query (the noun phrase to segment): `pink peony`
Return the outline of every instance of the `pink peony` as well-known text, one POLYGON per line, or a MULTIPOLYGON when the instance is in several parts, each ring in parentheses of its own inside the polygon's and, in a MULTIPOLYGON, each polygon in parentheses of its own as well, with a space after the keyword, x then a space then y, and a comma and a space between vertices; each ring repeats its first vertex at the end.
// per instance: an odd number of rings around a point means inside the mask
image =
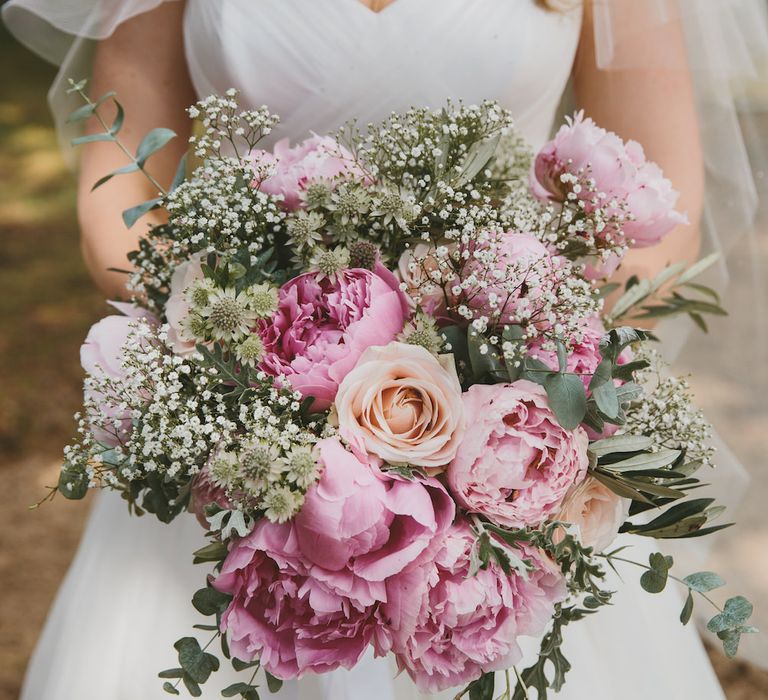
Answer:
POLYGON ((352 597, 331 578, 320 576, 302 556, 295 529, 291 523, 274 524, 264 519, 257 524, 253 532, 233 545, 213 586, 234 597, 221 619, 221 628, 228 633, 231 652, 237 658, 247 661, 258 658, 265 669, 282 680, 299 677, 307 673, 324 673, 340 667, 351 669, 359 660, 373 636, 375 608, 352 597))
POLYGON ((459 381, 452 356, 445 355, 439 360, 423 347, 394 341, 387 346, 367 348, 354 369, 341 381, 336 398, 336 408, 341 436, 355 447, 367 451, 392 464, 404 463, 433 469, 445 466, 455 455, 464 431, 464 412, 459 381))
POLYGON ((540 314, 542 292, 552 287, 551 279, 557 267, 557 261, 535 237, 526 233, 508 232, 500 234, 481 233, 462 253, 471 256, 462 271, 462 282, 467 288, 457 296, 452 294, 454 305, 464 304, 475 312, 474 316, 483 315, 502 323, 515 323, 529 319, 534 323, 542 322, 540 314))
MULTIPOLYGON (((81 365, 87 374, 98 381, 107 378, 119 380, 125 376, 122 366, 123 348, 131 332, 133 322, 138 318, 146 318, 152 322, 156 320, 148 312, 128 304, 114 302, 111 304, 127 315, 120 316, 114 315, 105 317, 92 326, 80 350, 81 365)), ((123 441, 117 435, 126 436, 131 427, 130 410, 115 403, 116 397, 106 397, 85 385, 85 395, 98 403, 103 414, 114 422, 114 428, 108 431, 98 428, 93 429, 95 437, 101 442, 112 447, 123 441)))
POLYGON ((305 560, 323 571, 322 578, 367 605, 385 600, 385 581, 428 555, 430 547, 440 539, 453 520, 455 513, 454 503, 442 485, 435 479, 420 481, 392 477, 348 451, 335 439, 325 439, 318 443, 319 464, 324 468, 320 481, 307 492, 305 503, 294 520, 299 547, 305 560))
MULTIPOLYGON (((395 273, 400 282, 405 284, 409 305, 414 311, 418 305, 425 312, 433 316, 445 316, 445 294, 439 282, 442 277, 440 270, 440 264, 436 256, 434 245, 420 242, 414 246, 405 250, 399 258, 397 269, 395 273), (437 283, 430 276, 435 273, 439 274, 437 283)), ((455 244, 448 244, 445 248, 449 248, 455 244)))
POLYGON ((466 523, 458 522, 450 529, 433 561, 408 577, 396 578, 388 585, 389 601, 380 611, 392 631, 391 648, 401 669, 406 670, 421 691, 431 693, 466 684, 478 678, 482 673, 506 669, 519 662, 522 654, 518 642, 519 636, 540 636, 552 618, 555 604, 564 599, 566 591, 564 579, 552 562, 534 549, 520 551, 521 556, 531 560, 535 568, 525 576, 515 573, 506 574, 496 563, 470 577, 470 556, 476 537, 466 523))
POLYGON ((195 343, 187 339, 184 333, 184 322, 189 313, 190 307, 185 292, 194 282, 204 277, 201 265, 202 254, 198 254, 175 268, 170 281, 170 294, 165 308, 166 318, 169 325, 168 340, 174 352, 179 355, 188 355, 195 351, 195 343))
POLYGON ((579 538, 583 545, 591 547, 597 552, 605 550, 615 539, 621 526, 628 517, 630 501, 620 497, 596 479, 588 476, 584 481, 571 488, 563 502, 561 510, 554 519, 578 526, 579 538))
POLYGON ((469 511, 479 513, 500 525, 512 527, 537 526, 557 512, 569 488, 583 479, 588 465, 587 452, 588 440, 586 432, 580 427, 573 431, 563 430, 550 409, 543 388, 529 381, 522 380, 510 385, 474 385, 464 395, 465 413, 467 417, 466 434, 455 458, 447 470, 449 486, 457 501, 469 511))
POLYGON ((192 484, 188 509, 196 518, 202 527, 209 530, 209 525, 205 511, 205 507, 211 504, 215 504, 224 509, 230 509, 234 507, 228 498, 224 489, 214 483, 206 465, 195 477, 192 484))
POLYGON ((296 146, 290 148, 288 139, 284 139, 276 143, 273 152, 258 150, 251 153, 249 157, 253 167, 257 172, 257 177, 251 185, 270 195, 284 196, 283 204, 286 210, 293 211, 300 207, 303 193, 313 181, 324 180, 330 183, 340 175, 365 180, 366 176, 354 159, 353 155, 333 138, 314 135, 296 146))
MULTIPOLYGON (((536 157, 531 176, 531 186, 535 195, 543 199, 565 200, 569 189, 560 177, 565 173, 593 179, 597 192, 606 194, 601 206, 606 206, 612 199, 624 204, 631 217, 623 226, 626 241, 636 247, 647 247, 657 243, 677 226, 688 222, 687 217, 674 209, 679 196, 657 165, 646 160, 642 147, 635 141, 625 142, 615 134, 599 127, 580 111, 559 129, 553 140, 546 144, 536 157)), ((583 187, 580 195, 589 211, 594 193, 583 187)), ((606 270, 593 270, 590 274, 597 275, 606 270)), ((615 268, 617 261, 609 263, 615 268)))
POLYGON ((326 278, 319 281, 315 273, 306 273, 290 281, 281 288, 277 311, 272 318, 259 322, 258 330, 265 347, 265 359, 260 367, 274 376, 284 375, 301 395, 315 397, 313 410, 326 410, 333 401, 340 383, 356 364, 363 352, 370 346, 387 344, 399 334, 409 313, 406 300, 393 275, 378 262, 374 270, 354 269, 344 271, 334 280, 326 278))

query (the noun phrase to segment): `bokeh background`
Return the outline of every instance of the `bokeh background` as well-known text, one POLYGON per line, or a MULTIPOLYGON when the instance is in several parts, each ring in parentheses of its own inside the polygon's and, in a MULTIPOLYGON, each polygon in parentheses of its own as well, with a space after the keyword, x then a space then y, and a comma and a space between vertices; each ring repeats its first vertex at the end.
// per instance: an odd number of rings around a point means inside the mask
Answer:
MULTIPOLYGON (((73 503, 58 498, 38 509, 30 509, 45 493, 45 486, 56 483, 62 446, 69 440, 73 426, 72 414, 80 405, 82 377, 78 349, 90 325, 108 311, 103 299, 90 282, 79 254, 73 175, 64 167, 44 97, 55 70, 21 48, 0 24, 0 629, 0 700, 17 699, 24 670, 58 586, 73 555, 89 510, 89 501, 73 503)), ((698 339, 685 367, 695 372, 693 383, 701 406, 714 418, 738 457, 751 467, 752 481, 740 517, 739 545, 715 554, 748 583, 750 595, 768 619, 768 535, 765 504, 768 500, 768 386, 764 366, 749 389, 743 379, 747 356, 739 357, 738 344, 716 343, 718 324, 713 325, 713 339, 698 339)), ((726 299, 746 344, 760 342, 753 332, 755 313, 766 313, 754 299, 754 284, 768 269, 768 219, 763 214, 761 234, 740 252, 734 281, 726 299)), ((711 655, 729 700, 755 700, 768 697, 768 673, 742 660, 728 661, 712 648, 711 655)), ((755 87, 744 104, 768 128, 768 86, 755 87)))

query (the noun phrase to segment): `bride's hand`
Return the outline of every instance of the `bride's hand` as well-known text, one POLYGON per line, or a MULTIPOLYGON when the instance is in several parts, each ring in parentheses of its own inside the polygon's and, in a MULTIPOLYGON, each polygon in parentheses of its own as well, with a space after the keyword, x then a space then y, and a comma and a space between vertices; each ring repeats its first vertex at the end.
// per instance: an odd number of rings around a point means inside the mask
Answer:
POLYGON ((597 123, 627 139, 634 139, 642 143, 649 159, 658 163, 680 194, 678 209, 688 214, 690 225, 673 230, 658 246, 630 251, 612 281, 623 283, 633 275, 651 279, 668 264, 680 261, 691 263, 699 256, 700 224, 704 186, 704 170, 692 81, 689 72, 680 68, 687 65, 685 41, 680 20, 671 19, 650 32, 640 31, 621 31, 623 22, 628 28, 649 26, 649 18, 643 13, 658 12, 648 3, 640 1, 606 0, 616 4, 615 12, 621 14, 617 28, 620 56, 630 57, 631 68, 599 70, 596 59, 592 2, 585 3, 584 20, 577 59, 573 70, 577 102, 597 123), (642 66, 646 57, 648 66, 642 66))
MULTIPOLYGON (((96 47, 90 93, 94 99, 110 90, 115 90, 126 111, 126 120, 120 135, 121 140, 133 153, 144 134, 158 126, 171 128, 178 136, 152 157, 147 168, 163 186, 169 186, 180 158, 186 150, 191 125, 184 109, 196 100, 184 57, 182 38, 183 2, 167 2, 120 25, 113 35, 101 42, 96 47)), ((125 297, 126 274, 108 272, 108 268, 128 269, 126 254, 137 247, 138 238, 148 225, 161 222, 161 214, 153 212, 127 231, 121 218, 124 210, 158 195, 151 184, 140 172, 117 177, 92 193, 91 188, 100 177, 128 163, 126 157, 114 144, 99 142, 84 146, 79 174, 78 207, 83 255, 94 280, 109 297, 125 297)), ((103 130, 94 119, 86 127, 91 133, 103 130)), ((108 121, 112 115, 104 114, 108 121)))

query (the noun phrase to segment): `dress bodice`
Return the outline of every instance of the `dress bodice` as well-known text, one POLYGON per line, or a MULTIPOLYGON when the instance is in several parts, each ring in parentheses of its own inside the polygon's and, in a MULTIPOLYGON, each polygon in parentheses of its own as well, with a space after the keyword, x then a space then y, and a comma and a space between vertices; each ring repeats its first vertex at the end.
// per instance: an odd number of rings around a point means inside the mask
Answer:
POLYGON ((473 103, 494 98, 513 113, 522 132, 537 147, 547 138, 574 59, 581 23, 580 9, 565 13, 548 11, 532 0, 396 0, 378 14, 356 0, 188 0, 185 21, 185 47, 192 81, 199 96, 239 88, 244 106, 267 105, 283 119, 273 138, 301 139, 311 131, 329 133, 354 116, 363 125, 412 106, 440 107, 448 98, 473 103))

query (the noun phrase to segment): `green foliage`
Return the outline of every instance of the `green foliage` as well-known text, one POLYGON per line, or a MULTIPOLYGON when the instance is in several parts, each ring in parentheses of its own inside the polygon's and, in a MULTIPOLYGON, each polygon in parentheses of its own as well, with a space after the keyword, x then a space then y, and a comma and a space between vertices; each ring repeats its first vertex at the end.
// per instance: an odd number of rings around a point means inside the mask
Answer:
POLYGON ((493 672, 483 674, 480 678, 473 682, 468 687, 468 692, 470 700, 493 700, 494 696, 495 682, 495 674, 493 672))
POLYGON ((673 561, 672 557, 663 555, 659 553, 651 553, 649 557, 650 568, 641 575, 640 583, 644 590, 650 593, 660 593, 665 589, 669 571, 673 565, 673 561))

